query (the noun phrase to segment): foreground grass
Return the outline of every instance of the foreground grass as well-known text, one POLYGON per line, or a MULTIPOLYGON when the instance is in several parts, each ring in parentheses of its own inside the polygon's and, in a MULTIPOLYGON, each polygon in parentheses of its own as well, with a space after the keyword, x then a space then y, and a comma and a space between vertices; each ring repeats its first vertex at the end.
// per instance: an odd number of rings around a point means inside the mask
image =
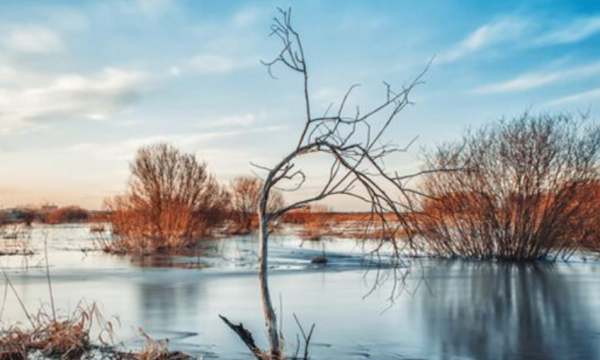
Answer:
POLYGON ((68 316, 57 318, 54 312, 50 313, 44 309, 40 309, 35 316, 27 315, 30 325, 27 329, 17 325, 11 326, 3 330, 0 339, 0 360, 21 360, 45 358, 51 359, 74 360, 93 358, 133 360, 188 360, 192 359, 189 355, 176 351, 169 351, 165 341, 155 341, 140 328, 140 332, 146 341, 145 346, 139 351, 126 351, 114 346, 114 335, 112 322, 105 319, 100 312, 98 307, 95 303, 87 306, 80 304, 74 312, 68 316), (92 340, 92 330, 95 326, 99 330, 92 340))

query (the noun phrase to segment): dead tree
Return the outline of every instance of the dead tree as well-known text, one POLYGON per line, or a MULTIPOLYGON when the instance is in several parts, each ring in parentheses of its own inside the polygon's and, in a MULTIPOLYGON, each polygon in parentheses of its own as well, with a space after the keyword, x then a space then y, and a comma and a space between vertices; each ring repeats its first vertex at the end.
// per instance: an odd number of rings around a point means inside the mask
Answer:
MULTIPOLYGON (((332 197, 341 196, 351 197, 369 206, 372 223, 384 229, 381 233, 397 233, 392 229, 407 226, 404 213, 412 208, 412 199, 417 192, 406 187, 404 183, 415 175, 400 176, 396 173, 387 171, 384 165, 384 159, 395 153, 406 151, 407 147, 402 147, 384 141, 384 136, 390 125, 402 110, 411 104, 409 94, 420 83, 426 69, 407 85, 396 90, 390 85, 385 83, 383 100, 377 105, 365 111, 358 106, 349 112, 348 105, 351 95, 358 85, 350 87, 333 111, 333 103, 323 116, 314 116, 309 87, 309 71, 300 36, 291 24, 291 10, 280 10, 271 27, 271 35, 281 41, 281 51, 273 61, 263 63, 271 76, 277 65, 300 75, 303 81, 304 125, 296 146, 292 151, 272 167, 257 166, 265 175, 258 208, 259 222, 259 271, 260 291, 270 349, 266 351, 257 347, 247 330, 224 319, 227 324, 239 335, 257 359, 279 360, 284 358, 282 336, 279 331, 268 282, 268 254, 269 224, 289 212, 332 197), (326 156, 330 161, 327 179, 315 194, 274 209, 269 209, 270 198, 275 190, 299 191, 308 179, 306 173, 298 164, 299 160, 314 155, 326 156)), ((389 243, 395 251, 396 266, 400 263, 400 250, 406 243, 393 238, 386 238, 380 244, 389 243)))

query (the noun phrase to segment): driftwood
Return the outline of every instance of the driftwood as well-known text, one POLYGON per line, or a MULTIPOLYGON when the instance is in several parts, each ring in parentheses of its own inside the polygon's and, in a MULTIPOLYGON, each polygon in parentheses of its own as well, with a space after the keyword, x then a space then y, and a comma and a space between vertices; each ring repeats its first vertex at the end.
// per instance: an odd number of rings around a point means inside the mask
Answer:
POLYGON ((249 349, 256 358, 260 360, 269 360, 269 356, 259 347, 257 346, 253 337, 249 330, 244 327, 242 323, 236 325, 229 321, 225 316, 219 315, 219 316, 225 323, 225 324, 235 332, 249 349))

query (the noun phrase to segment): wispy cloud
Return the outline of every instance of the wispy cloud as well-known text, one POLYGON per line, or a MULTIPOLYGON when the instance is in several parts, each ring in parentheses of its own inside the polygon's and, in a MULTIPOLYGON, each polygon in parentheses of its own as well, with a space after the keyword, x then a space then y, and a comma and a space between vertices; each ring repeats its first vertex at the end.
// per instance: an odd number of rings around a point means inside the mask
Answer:
POLYGON ((556 45, 579 42, 600 33, 600 16, 575 17, 566 22, 551 22, 545 19, 530 17, 505 16, 480 26, 458 43, 437 57, 439 62, 452 62, 487 49, 494 49, 500 46, 506 46, 507 48, 518 49, 556 45))
POLYGON ((19 87, 35 84, 48 79, 47 77, 34 71, 30 71, 17 64, 14 62, 0 56, 0 89, 6 86, 19 87))
POLYGON ((135 4, 142 14, 149 17, 155 17, 168 11, 177 2, 172 0, 135 0, 135 4))
POLYGON ((488 94, 514 92, 529 90, 561 82, 573 81, 600 74, 600 62, 596 62, 591 64, 566 70, 539 72, 526 73, 509 80, 497 83, 486 85, 475 89, 471 92, 478 94, 488 94))
POLYGON ((53 120, 81 118, 97 120, 101 120, 119 112, 137 101, 144 92, 148 90, 145 84, 149 76, 140 72, 109 68, 96 75, 84 76, 76 74, 60 75, 53 78, 48 84, 22 88, 0 88, 0 131, 7 132, 14 130, 19 130, 53 120))
POLYGON ((185 149, 192 149, 216 140, 221 140, 233 137, 247 135, 253 133, 268 133, 280 130, 281 126, 265 126, 239 130, 229 131, 220 131, 189 133, 167 134, 163 134, 151 136, 131 138, 109 144, 96 142, 90 142, 80 143, 66 148, 67 151, 81 152, 82 151, 88 152, 96 156, 123 159, 131 158, 139 147, 159 142, 166 142, 185 149))
POLYGON ((588 17, 576 19, 565 26, 561 25, 558 29, 553 29, 546 33, 539 36, 539 38, 534 42, 539 45, 562 44, 579 42, 600 32, 600 16, 595 16, 591 17, 588 17))
POLYGON ((58 33, 50 29, 34 25, 13 26, 3 37, 2 44, 10 51, 37 54, 54 53, 62 51, 64 47, 62 40, 58 33))
POLYGON ((594 89, 578 93, 555 99, 544 104, 544 105, 549 106, 561 106, 571 104, 583 104, 587 103, 588 106, 592 102, 596 102, 600 100, 600 88, 594 89))
POLYGON ((525 20, 516 18, 504 18, 484 25, 478 28, 455 46, 451 49, 443 53, 438 57, 438 61, 443 62, 449 62, 457 60, 482 49, 508 42, 520 36, 525 30, 527 25, 525 20))
POLYGON ((255 24, 262 14, 262 10, 255 7, 247 7, 238 11, 231 17, 230 22, 234 27, 243 28, 250 26, 255 24))
POLYGON ((214 74, 227 73, 250 67, 251 66, 256 66, 259 62, 258 58, 239 58, 231 56, 227 56, 216 54, 208 54, 201 54, 197 55, 191 59, 190 63, 192 71, 203 74, 214 74))
POLYGON ((139 23, 144 23, 148 21, 158 21, 165 15, 176 11, 181 3, 180 1, 170 0, 130 0, 126 1, 118 0, 104 0, 97 2, 91 2, 94 6, 91 8, 99 13, 102 13, 107 11, 112 15, 122 16, 130 17, 130 22, 142 21, 139 23))
POLYGON ((222 117, 215 119, 211 119, 203 120, 198 123, 198 128, 202 128, 207 129, 223 127, 246 127, 256 123, 258 117, 255 114, 249 113, 248 114, 227 116, 222 117))

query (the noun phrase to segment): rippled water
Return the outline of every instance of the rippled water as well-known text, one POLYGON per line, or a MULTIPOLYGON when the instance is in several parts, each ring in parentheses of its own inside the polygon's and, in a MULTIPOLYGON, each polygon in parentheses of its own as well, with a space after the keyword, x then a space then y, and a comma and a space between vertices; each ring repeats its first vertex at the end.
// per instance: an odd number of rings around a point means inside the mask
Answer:
MULTIPOLYGON (((492 263, 422 260, 416 261, 403 293, 390 308, 391 280, 365 298, 373 286, 374 271, 367 272, 362 248, 352 241, 341 240, 326 242, 326 249, 330 262, 327 266, 312 265, 309 260, 323 251, 320 243, 301 243, 290 235, 274 239, 271 255, 271 289, 278 304, 280 295, 283 302, 284 326, 290 348, 294 347, 297 329, 291 314, 296 313, 305 325, 317 324, 311 353, 314 359, 556 359, 600 359, 600 263, 594 260, 522 266, 492 263)), ((241 237, 207 242, 199 253, 185 254, 175 257, 115 257, 92 251, 81 251, 93 247, 87 227, 63 227, 36 228, 31 243, 39 252, 26 260, 18 257, 1 257, 2 263, 27 307, 32 309, 49 300, 43 258, 43 239, 47 237, 55 301, 64 312, 74 308, 82 298, 99 303, 105 315, 118 315, 121 323, 117 336, 128 346, 138 346, 136 330, 140 325, 155 338, 169 338, 170 348, 183 350, 206 359, 249 359, 246 349, 217 316, 222 313, 235 322, 240 321, 253 331, 260 342, 264 344, 264 329, 259 304, 256 274, 256 245, 254 239, 241 237)), ((10 292, 4 305, 3 322, 24 321, 24 315, 10 292)))

